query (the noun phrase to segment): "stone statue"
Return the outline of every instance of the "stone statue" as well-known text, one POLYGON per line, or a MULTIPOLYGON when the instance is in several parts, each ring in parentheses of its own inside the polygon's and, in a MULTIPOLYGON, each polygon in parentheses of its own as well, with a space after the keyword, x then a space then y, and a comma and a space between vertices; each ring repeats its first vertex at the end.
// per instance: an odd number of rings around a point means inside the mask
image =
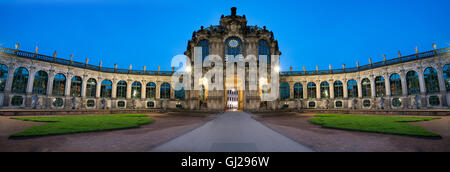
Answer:
POLYGON ((104 99, 101 100, 102 105, 102 109, 106 109, 106 100, 104 99))
POLYGON ((299 112, 302 108, 302 102, 301 101, 297 101, 297 109, 299 112))
POLYGON ((384 109, 384 105, 385 101, 383 97, 381 97, 380 100, 380 109, 384 109))
POLYGON ((39 100, 39 99, 37 95, 33 95, 32 97, 32 101, 33 109, 37 109, 37 105, 38 107, 40 103, 39 100))
POLYGON ((75 97, 74 97, 71 99, 72 103, 72 109, 76 109, 77 102, 75 97))
POLYGON ((356 98, 352 100, 352 109, 357 109, 358 100, 356 98))
POLYGON ((327 98, 324 103, 324 107, 325 109, 329 109, 329 101, 327 98))
POLYGON ((419 109, 419 106, 421 102, 420 103, 421 99, 420 101, 420 96, 416 95, 416 97, 415 95, 412 101, 412 107, 411 108, 419 109))
POLYGON ((132 101, 132 109, 136 109, 136 100, 134 98, 132 101))

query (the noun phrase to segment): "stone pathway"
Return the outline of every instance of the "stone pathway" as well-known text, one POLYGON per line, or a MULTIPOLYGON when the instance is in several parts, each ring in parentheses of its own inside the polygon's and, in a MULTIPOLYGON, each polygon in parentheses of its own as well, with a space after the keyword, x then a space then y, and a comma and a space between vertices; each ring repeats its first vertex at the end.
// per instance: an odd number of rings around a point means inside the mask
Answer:
POLYGON ((194 130, 177 138, 150 150, 152 152, 311 152, 312 150, 280 134, 265 126, 251 117, 250 114, 243 112, 227 112, 223 114, 220 114, 217 118, 194 130))

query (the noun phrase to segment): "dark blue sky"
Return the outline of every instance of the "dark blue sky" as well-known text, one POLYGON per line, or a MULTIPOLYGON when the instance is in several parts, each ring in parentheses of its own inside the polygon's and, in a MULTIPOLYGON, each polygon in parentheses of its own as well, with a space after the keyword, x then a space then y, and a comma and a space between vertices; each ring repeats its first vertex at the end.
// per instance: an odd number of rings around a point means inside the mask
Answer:
POLYGON ((74 1, 52 0, 35 1, 31 0, 1 0, 0 5, 0 14, 2 18, 0 29, 0 46, 13 48, 15 43, 20 42, 20 49, 33 52, 37 44, 42 54, 52 55, 56 49, 59 57, 68 59, 70 54, 74 54, 77 61, 84 62, 85 57, 90 57, 90 64, 98 64, 102 59, 104 66, 111 67, 117 62, 120 68, 127 68, 131 63, 134 69, 141 69, 145 65, 153 70, 159 65, 165 70, 170 70, 170 59, 175 55, 184 53, 193 31, 203 26, 218 25, 221 14, 229 15, 231 7, 237 6, 239 15, 246 14, 249 25, 265 26, 274 33, 282 52, 281 61, 282 70, 289 70, 289 66, 293 65, 295 70, 300 70, 304 64, 308 70, 314 70, 317 64, 322 69, 328 69, 328 65, 332 64, 334 68, 340 68, 344 62, 348 66, 355 66, 358 59, 362 65, 368 63, 368 58, 372 57, 376 61, 381 61, 383 52, 390 58, 396 57, 399 49, 404 55, 414 53, 415 45, 419 46, 420 51, 431 50, 434 42, 439 48, 450 47, 449 0, 316 0, 312 1, 292 0, 174 0, 132 1, 82 0, 74 1))

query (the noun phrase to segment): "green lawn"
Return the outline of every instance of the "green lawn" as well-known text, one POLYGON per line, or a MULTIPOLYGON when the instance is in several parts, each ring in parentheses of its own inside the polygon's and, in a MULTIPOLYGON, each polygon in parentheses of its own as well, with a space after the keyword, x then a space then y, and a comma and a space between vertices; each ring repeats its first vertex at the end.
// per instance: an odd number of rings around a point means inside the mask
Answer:
POLYGON ((154 121, 146 115, 124 114, 122 115, 112 115, 90 116, 75 116, 53 117, 25 117, 11 118, 15 119, 27 121, 42 122, 46 122, 41 125, 37 126, 33 126, 25 131, 11 135, 10 138, 19 137, 39 136, 54 135, 76 133, 89 132, 111 130, 131 128, 136 128, 144 124, 148 124, 154 121))
POLYGON ((414 136, 433 137, 441 137, 440 135, 433 133, 422 128, 422 127, 409 124, 408 122, 415 122, 432 120, 441 118, 429 117, 403 117, 381 116, 374 116, 352 115, 323 114, 319 114, 309 120, 309 121, 315 124, 322 125, 323 127, 339 129, 352 130, 360 131, 381 133, 394 134, 414 136))

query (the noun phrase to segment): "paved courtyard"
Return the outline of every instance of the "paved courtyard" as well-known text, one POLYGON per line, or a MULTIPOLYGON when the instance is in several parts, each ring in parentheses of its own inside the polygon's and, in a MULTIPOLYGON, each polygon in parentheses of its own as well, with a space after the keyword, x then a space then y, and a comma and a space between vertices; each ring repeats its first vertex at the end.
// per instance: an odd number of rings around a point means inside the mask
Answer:
POLYGON ((292 140, 276 132, 253 119, 248 113, 242 112, 227 112, 219 115, 215 120, 211 121, 200 127, 184 135, 151 150, 151 151, 162 152, 309 152, 313 150, 292 140))

